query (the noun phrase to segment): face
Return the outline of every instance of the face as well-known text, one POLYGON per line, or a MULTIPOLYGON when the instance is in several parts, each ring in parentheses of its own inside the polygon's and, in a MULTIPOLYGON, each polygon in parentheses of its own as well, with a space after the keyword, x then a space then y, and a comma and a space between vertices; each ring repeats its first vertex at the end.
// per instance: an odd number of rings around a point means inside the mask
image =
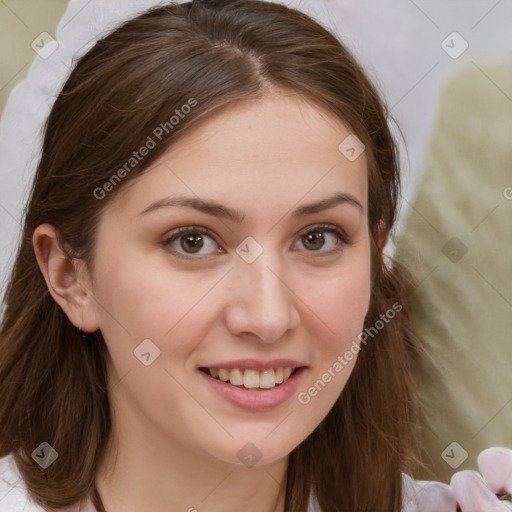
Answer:
POLYGON ((351 162, 337 147, 352 132, 340 121, 297 96, 274 92, 263 99, 240 102, 223 108, 186 134, 150 169, 130 182, 110 203, 101 217, 96 240, 95 263, 90 279, 96 318, 110 352, 109 375, 113 409, 119 425, 128 425, 161 452, 178 446, 203 458, 241 465, 251 456, 261 465, 285 457, 319 425, 343 390, 357 358, 339 363, 339 357, 358 345, 357 336, 362 330, 370 299, 370 246, 367 211, 367 175, 365 153, 351 162), (206 367, 230 379, 234 383, 219 381, 205 372, 206 367), (270 369, 300 366, 284 383, 278 383, 290 370, 270 369), (188 200, 188 205, 177 205, 177 197, 188 200))

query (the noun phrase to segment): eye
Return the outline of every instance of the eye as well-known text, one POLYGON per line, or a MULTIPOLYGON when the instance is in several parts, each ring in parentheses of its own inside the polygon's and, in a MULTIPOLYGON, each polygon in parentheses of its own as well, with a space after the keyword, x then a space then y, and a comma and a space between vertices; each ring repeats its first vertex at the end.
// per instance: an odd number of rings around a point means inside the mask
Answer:
MULTIPOLYGON (((186 226, 175 230, 161 242, 161 245, 180 257, 188 259, 194 259, 193 255, 205 255, 224 252, 214 240, 214 234, 209 229, 196 226, 186 226), (209 245, 211 250, 201 252, 203 248, 208 249, 209 245)), ((351 244, 350 240, 342 230, 334 225, 322 224, 309 229, 301 234, 299 239, 308 252, 316 252, 322 254, 330 254, 338 252, 345 246, 351 244), (331 249, 325 250, 321 250, 327 245, 331 249), (331 236, 324 236, 326 232, 331 236), (331 242, 329 245, 329 238, 331 238, 331 242)))
MULTIPOLYGON (((186 256, 177 249, 175 242, 179 242, 180 248, 187 254, 199 254, 203 247, 208 247, 208 243, 203 242, 206 237, 211 240, 210 246, 213 248, 217 245, 213 239, 213 233, 209 230, 205 228, 193 226, 189 226, 185 227, 179 228, 163 241, 162 244, 165 247, 171 246, 171 250, 179 256, 189 258, 186 256)), ((218 250, 214 252, 222 252, 218 250)))
POLYGON ((304 247, 308 248, 308 252, 317 252, 330 254, 340 251, 345 246, 351 243, 349 239, 341 229, 333 225, 321 224, 309 229, 300 235, 300 240, 304 247), (328 233, 332 241, 330 245, 328 242, 329 237, 325 237, 324 233, 328 233), (326 244, 332 248, 326 250, 322 250, 326 244))

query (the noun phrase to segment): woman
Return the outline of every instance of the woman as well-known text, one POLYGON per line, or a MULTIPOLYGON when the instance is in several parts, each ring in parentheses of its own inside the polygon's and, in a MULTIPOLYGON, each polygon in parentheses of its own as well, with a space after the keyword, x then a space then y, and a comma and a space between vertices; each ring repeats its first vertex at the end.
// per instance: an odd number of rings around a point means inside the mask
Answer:
MULTIPOLYGON (((43 149, 27 208, 22 240, 5 297, 6 309, 1 329, 0 457, 12 457, 35 504, 60 510, 88 500, 98 511, 187 510, 307 511, 318 505, 320 511, 395 511, 416 506, 425 494, 405 474, 413 471, 415 404, 407 354, 416 347, 402 290, 402 269, 385 264, 383 248, 394 225, 400 183, 395 145, 387 126, 387 112, 361 68, 333 35, 302 13, 280 5, 254 1, 197 1, 151 9, 99 41, 76 65, 55 102, 45 128, 43 149)), ((445 487, 435 494, 453 509, 456 503, 445 487)))

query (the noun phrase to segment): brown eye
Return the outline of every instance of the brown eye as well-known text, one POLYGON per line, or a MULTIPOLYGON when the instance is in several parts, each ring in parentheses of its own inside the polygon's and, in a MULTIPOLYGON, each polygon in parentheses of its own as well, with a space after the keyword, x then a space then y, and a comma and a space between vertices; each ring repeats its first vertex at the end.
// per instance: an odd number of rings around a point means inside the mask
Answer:
POLYGON ((304 247, 309 251, 306 252, 317 252, 320 254, 331 254, 340 250, 345 246, 351 243, 349 239, 341 229, 335 226, 327 225, 319 225, 307 231, 301 235, 301 241, 304 247), (333 241, 329 241, 330 237, 333 241), (323 250, 326 247, 327 245, 327 249, 323 250))
POLYGON ((317 250, 321 249, 325 242, 325 239, 321 231, 312 231, 302 237, 303 242, 306 247, 312 250, 317 250))
POLYGON ((189 248, 191 253, 197 253, 202 248, 204 244, 202 240, 202 235, 189 235, 180 237, 181 242, 180 244, 183 249, 188 252, 189 248))
POLYGON ((180 228, 174 231, 162 242, 162 246, 169 249, 178 256, 187 257, 187 255, 207 255, 216 252, 220 252, 217 245, 209 231, 205 228, 195 227, 190 226, 180 228), (210 249, 210 251, 204 251, 203 248, 210 249))

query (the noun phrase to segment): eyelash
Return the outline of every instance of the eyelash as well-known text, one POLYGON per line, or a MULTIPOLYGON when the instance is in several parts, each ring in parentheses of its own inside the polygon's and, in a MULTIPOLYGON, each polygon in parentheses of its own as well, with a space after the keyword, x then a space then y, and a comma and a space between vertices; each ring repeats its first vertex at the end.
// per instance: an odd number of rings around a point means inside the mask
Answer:
MULTIPOLYGON (((298 237, 300 238, 310 233, 313 233, 319 231, 327 232, 335 235, 341 243, 334 249, 327 251, 306 251, 309 252, 318 254, 321 256, 328 256, 340 251, 345 246, 352 245, 352 241, 348 237, 343 230, 333 225, 325 224, 318 224, 299 233, 298 237)), ((215 236, 212 231, 207 228, 196 226, 185 226, 175 230, 160 243, 165 249, 173 242, 186 234, 198 234, 207 235, 215 241, 215 236)), ((188 255, 172 249, 170 250, 178 257, 189 260, 198 259, 200 256, 188 255)), ((212 254, 206 255, 211 256, 212 254)))

